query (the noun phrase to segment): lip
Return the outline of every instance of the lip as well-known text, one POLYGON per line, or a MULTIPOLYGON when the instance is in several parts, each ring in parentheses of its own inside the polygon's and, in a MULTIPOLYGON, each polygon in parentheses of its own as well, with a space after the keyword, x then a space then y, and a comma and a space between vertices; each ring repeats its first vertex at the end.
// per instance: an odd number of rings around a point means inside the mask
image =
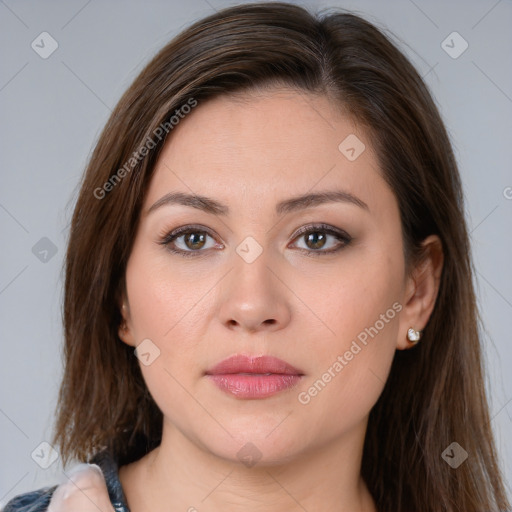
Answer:
POLYGON ((240 354, 236 354, 222 361, 206 372, 207 375, 246 373, 253 374, 264 374, 269 373, 273 374, 296 375, 304 375, 301 371, 284 361, 275 357, 269 356, 251 356, 240 354))
POLYGON ((221 390, 237 398, 244 399, 256 399, 267 398, 292 387, 296 386, 303 376, 303 372, 283 360, 270 356, 249 356, 241 354, 237 354, 222 361, 209 370, 204 374, 221 390))

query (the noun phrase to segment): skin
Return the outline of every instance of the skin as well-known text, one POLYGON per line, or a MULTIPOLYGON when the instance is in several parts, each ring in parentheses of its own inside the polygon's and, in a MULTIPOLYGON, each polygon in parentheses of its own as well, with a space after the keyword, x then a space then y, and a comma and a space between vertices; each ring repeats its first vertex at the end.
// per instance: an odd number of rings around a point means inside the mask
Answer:
POLYGON ((121 305, 125 323, 119 330, 120 339, 134 347, 149 338, 161 353, 150 365, 140 364, 144 379, 164 418, 162 444, 137 462, 121 467, 119 473, 131 512, 150 510, 217 511, 298 511, 375 512, 375 505, 359 472, 369 412, 383 389, 395 351, 409 348, 407 328, 424 329, 435 304, 442 264, 440 240, 433 235, 425 240, 427 259, 410 274, 406 274, 397 199, 383 178, 367 137, 349 118, 333 108, 328 98, 284 88, 219 97, 199 105, 175 127, 159 158, 146 198, 126 273, 127 292, 121 305), (239 399, 221 392, 203 373, 232 354, 273 355, 300 369, 304 375, 297 387, 265 399, 239 399), (378 320, 397 302, 402 308, 359 352, 305 405, 298 400, 349 348, 359 334, 378 320), (348 202, 332 202, 282 215, 275 214, 276 203, 300 194, 343 189, 366 203, 368 210, 348 202), (164 205, 149 213, 147 209, 166 194, 177 191, 211 197, 229 207, 230 215, 216 215, 181 205, 164 205), (185 236, 174 241, 175 248, 202 253, 188 258, 175 254, 159 242, 172 230, 194 223, 209 232, 203 247, 185 236), (308 241, 307 234, 294 235, 299 228, 320 222, 347 232, 353 240, 335 253, 310 256, 343 245, 334 236, 312 227, 312 231, 327 235, 324 244, 308 241), (349 161, 337 147, 349 134, 355 134, 367 147, 355 161, 349 161), (235 251, 248 235, 255 239, 263 252, 250 264, 235 251), (249 442, 260 458, 256 465, 248 468, 236 454, 249 442))

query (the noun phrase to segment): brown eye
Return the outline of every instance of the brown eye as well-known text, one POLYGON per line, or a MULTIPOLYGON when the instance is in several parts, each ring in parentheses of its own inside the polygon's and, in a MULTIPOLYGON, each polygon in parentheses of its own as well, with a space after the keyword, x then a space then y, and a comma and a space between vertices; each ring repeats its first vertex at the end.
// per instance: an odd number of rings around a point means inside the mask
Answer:
POLYGON ((329 254, 333 254, 346 246, 351 242, 352 238, 345 232, 327 225, 306 226, 302 228, 296 233, 295 240, 304 241, 306 247, 297 247, 313 256, 329 254))
POLYGON ((159 242, 166 247, 170 252, 179 254, 185 256, 196 256, 208 251, 205 250, 215 246, 215 241, 209 231, 205 230, 204 228, 191 226, 187 226, 178 229, 170 233, 159 242), (211 238, 213 242, 208 245, 208 238, 211 238))
POLYGON ((192 250, 198 249, 202 248, 205 244, 206 237, 204 233, 194 232, 183 235, 184 239, 184 242, 186 246, 192 250))
POLYGON ((311 232, 305 236, 308 247, 312 249, 321 249, 325 244, 327 237, 324 233, 318 232, 311 232))
MULTIPOLYGON (((300 241, 304 241, 305 247, 296 247, 311 256, 315 256, 332 254, 340 250, 349 244, 353 239, 345 232, 339 229, 323 224, 321 225, 305 226, 296 233, 294 240, 300 241)), ((185 257, 192 256, 199 256, 208 251, 206 249, 215 247, 215 241, 213 235, 207 230, 200 226, 185 226, 174 231, 166 235, 159 243, 163 245, 171 252, 185 257), (208 246, 208 238, 211 238, 213 243, 208 246)), ((216 248, 223 248, 223 244, 218 244, 216 248)))

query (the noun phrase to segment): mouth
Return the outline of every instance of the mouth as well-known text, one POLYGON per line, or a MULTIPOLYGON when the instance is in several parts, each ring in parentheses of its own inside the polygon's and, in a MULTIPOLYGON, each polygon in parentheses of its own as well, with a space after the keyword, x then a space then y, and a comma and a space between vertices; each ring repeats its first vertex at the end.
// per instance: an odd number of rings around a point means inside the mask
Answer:
POLYGON ((221 362, 204 373, 221 391, 240 399, 260 399, 269 397, 296 386, 304 375, 302 371, 282 360, 271 356, 249 356, 237 354, 221 362))

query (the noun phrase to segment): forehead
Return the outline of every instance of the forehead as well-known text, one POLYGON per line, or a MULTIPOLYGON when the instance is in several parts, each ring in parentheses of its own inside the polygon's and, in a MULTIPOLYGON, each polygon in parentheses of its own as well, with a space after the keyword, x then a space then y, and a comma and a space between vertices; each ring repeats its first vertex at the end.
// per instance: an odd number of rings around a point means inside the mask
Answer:
POLYGON ((340 187, 354 194, 366 197, 365 202, 378 195, 379 188, 388 187, 380 175, 379 166, 365 133, 346 115, 326 97, 285 88, 265 91, 254 91, 233 95, 225 95, 200 103, 175 126, 159 156, 145 202, 146 208, 166 193, 175 191, 216 197, 226 204, 242 207, 262 205, 277 198, 340 187), (347 158, 345 141, 355 149, 357 158, 347 158))

